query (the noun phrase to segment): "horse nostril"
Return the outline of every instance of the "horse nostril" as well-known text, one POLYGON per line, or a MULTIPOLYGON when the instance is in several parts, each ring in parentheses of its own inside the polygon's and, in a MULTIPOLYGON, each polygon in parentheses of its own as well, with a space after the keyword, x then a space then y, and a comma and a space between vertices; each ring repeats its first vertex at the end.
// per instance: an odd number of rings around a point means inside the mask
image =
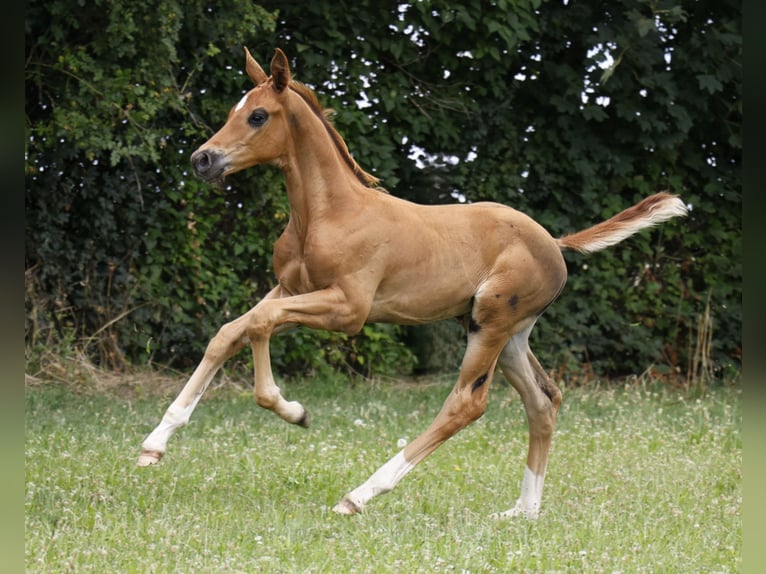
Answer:
POLYGON ((209 182, 213 182, 222 180, 227 168, 228 163, 225 155, 214 149, 210 150, 205 150, 199 149, 191 155, 191 161, 195 175, 205 181, 209 182))
POLYGON ((209 170, 213 163, 209 153, 206 151, 197 151, 192 156, 192 164, 194 169, 197 174, 203 174, 209 170))

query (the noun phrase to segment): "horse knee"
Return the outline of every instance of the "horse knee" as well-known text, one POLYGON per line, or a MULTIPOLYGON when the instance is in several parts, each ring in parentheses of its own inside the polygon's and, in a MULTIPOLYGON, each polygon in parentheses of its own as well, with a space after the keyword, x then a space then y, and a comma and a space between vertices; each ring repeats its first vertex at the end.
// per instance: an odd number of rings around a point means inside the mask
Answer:
POLYGON ((248 337, 251 342, 260 341, 267 339, 270 337, 274 327, 274 323, 270 321, 265 313, 262 312, 253 314, 253 316, 249 317, 246 328, 246 332, 248 337))
POLYGON ((213 338, 208 343, 205 353, 205 358, 215 363, 219 363, 224 361, 243 348, 246 343, 246 338, 239 336, 233 330, 233 325, 230 323, 221 327, 213 338))

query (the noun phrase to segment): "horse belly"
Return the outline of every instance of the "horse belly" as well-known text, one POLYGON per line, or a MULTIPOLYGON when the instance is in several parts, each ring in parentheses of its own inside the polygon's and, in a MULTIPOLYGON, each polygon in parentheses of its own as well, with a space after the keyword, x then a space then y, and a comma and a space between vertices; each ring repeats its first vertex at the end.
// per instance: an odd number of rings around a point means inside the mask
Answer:
POLYGON ((423 324, 464 315, 470 311, 471 301, 479 282, 457 274, 433 273, 419 273, 412 269, 410 273, 404 274, 394 280, 390 277, 382 282, 374 298, 368 322, 384 322, 402 324, 423 324))

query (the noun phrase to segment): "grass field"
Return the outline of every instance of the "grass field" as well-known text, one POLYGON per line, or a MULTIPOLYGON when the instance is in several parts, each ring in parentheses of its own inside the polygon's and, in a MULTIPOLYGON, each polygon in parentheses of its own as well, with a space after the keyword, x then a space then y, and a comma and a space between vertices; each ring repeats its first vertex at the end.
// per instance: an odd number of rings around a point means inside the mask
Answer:
POLYGON ((166 459, 152 468, 135 467, 140 443, 161 417, 170 400, 139 393, 76 393, 66 386, 34 385, 26 391, 26 431, 25 556, 27 572, 245 573, 618 572, 737 572, 741 569, 742 453, 742 395, 739 387, 716 387, 692 394, 680 390, 636 384, 620 387, 567 389, 552 450, 540 519, 495 521, 487 515, 511 507, 518 494, 527 441, 523 409, 514 391, 495 382, 485 416, 439 449, 407 477, 394 492, 372 501, 361 515, 343 518, 329 511, 338 499, 396 452, 399 438, 411 439, 428 425, 451 387, 451 381, 434 379, 416 384, 359 382, 351 387, 335 382, 283 384, 286 397, 303 401, 313 416, 310 430, 294 427, 255 406, 250 393, 231 385, 209 390, 188 426, 172 437, 166 459))

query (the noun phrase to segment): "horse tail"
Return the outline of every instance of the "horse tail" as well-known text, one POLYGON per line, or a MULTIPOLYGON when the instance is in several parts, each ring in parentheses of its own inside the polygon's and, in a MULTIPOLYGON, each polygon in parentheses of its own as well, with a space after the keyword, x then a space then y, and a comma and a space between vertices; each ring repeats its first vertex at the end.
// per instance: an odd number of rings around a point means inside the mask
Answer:
POLYGON ((664 192, 659 192, 644 199, 637 204, 623 211, 603 222, 597 224, 585 230, 555 239, 561 250, 573 250, 583 253, 592 253, 605 249, 622 241, 640 231, 658 224, 677 216, 687 216, 687 207, 678 196, 664 192))

